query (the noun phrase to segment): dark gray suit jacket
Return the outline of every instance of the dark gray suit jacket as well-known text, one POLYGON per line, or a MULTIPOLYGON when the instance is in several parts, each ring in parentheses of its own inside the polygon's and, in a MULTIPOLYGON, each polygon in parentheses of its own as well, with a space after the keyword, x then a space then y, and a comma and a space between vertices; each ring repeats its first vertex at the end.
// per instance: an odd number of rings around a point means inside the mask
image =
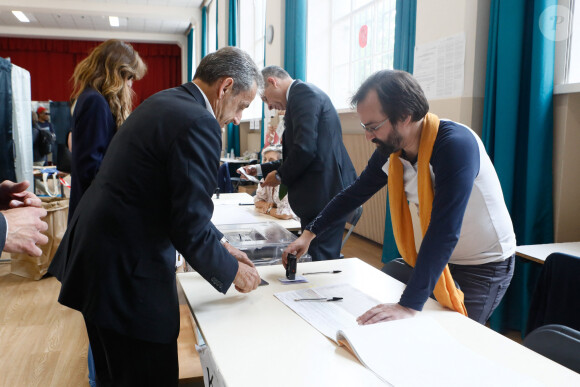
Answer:
POLYGON ((303 225, 310 223, 333 197, 353 182, 357 177, 356 172, 343 143, 341 124, 337 113, 329 97, 321 90, 314 85, 296 80, 291 86, 284 119, 285 127, 282 140, 284 161, 262 164, 262 170, 264 177, 273 170, 278 170, 282 181, 288 188, 288 198, 292 209, 300 218, 303 225))
POLYGON ((220 235, 211 224, 213 209, 211 196, 217 185, 216 179, 221 147, 221 130, 217 122, 206 109, 202 95, 194 84, 189 84, 159 92, 142 103, 129 117, 112 140, 95 179, 82 197, 49 270, 62 282, 59 302, 82 312, 86 319, 101 327, 143 340, 166 343, 176 340, 179 332, 179 314, 175 275, 175 247, 183 254, 185 259, 209 282, 219 291, 225 293, 235 278, 239 264, 219 242, 220 235))

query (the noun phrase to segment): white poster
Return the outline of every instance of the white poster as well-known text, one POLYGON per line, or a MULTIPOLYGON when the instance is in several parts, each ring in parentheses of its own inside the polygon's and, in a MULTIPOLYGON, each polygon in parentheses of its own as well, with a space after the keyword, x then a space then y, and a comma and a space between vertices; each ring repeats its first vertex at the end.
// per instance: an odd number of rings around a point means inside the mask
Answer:
POLYGON ((413 74, 420 84, 426 95, 428 100, 461 97, 463 93, 464 83, 465 41, 465 33, 455 35, 432 42, 415 46, 414 69, 413 74))

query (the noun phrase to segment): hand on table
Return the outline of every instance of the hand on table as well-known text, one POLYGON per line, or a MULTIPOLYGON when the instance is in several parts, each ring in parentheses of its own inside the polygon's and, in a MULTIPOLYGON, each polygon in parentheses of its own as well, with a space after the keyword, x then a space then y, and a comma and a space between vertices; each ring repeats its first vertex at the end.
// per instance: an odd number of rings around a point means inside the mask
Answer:
POLYGON ((376 323, 413 317, 418 311, 405 307, 397 303, 392 304, 380 304, 372 308, 357 318, 358 325, 367 325, 376 323))
POLYGON ((242 262, 238 260, 238 271, 235 278, 233 282, 235 286, 236 290, 242 293, 248 293, 257 288, 261 281, 260 277, 255 267, 242 262))

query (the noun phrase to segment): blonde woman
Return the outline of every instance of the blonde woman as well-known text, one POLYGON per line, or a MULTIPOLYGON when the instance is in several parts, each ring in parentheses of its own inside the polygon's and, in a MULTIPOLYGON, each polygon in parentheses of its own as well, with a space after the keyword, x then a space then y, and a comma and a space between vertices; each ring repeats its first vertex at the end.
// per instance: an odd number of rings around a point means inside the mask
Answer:
MULTIPOLYGON (((83 195, 97 174, 106 151, 115 133, 131 112, 133 95, 132 82, 140 79, 146 74, 146 66, 131 45, 118 40, 108 40, 98 46, 82 61, 76 67, 73 75, 74 87, 71 99, 73 104, 72 133, 71 149, 72 153, 71 174, 71 194, 69 206, 69 222, 83 195)), ((89 347, 88 359, 89 377, 89 384, 93 387, 97 385, 92 352, 101 350, 89 347)))
POLYGON ((72 123, 72 140, 71 195, 69 207, 69 221, 82 196, 93 180, 97 173, 109 144, 117 130, 125 120, 132 110, 132 98, 134 94, 132 87, 132 81, 141 79, 146 74, 146 66, 138 54, 131 45, 118 40, 108 40, 98 46, 82 61, 76 67, 73 75, 74 87, 71 100, 74 105, 72 123))

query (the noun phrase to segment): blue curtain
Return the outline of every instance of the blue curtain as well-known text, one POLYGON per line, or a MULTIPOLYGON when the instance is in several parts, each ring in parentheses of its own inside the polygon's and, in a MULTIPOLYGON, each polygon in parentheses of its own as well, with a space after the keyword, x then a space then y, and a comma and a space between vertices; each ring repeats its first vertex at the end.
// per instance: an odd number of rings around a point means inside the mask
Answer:
POLYGON ((0 58, 0 182, 6 180, 16 181, 15 167, 14 162, 14 144, 12 128, 12 117, 13 109, 12 105, 11 62, 5 58, 0 58))
POLYGON ((207 27, 207 6, 202 7, 202 17, 201 38, 201 56, 202 58, 206 56, 208 52, 208 39, 207 32, 208 34, 207 27))
MULTIPOLYGON (((414 54, 416 27, 416 0, 397 0, 396 5, 394 53, 393 64, 394 69, 402 70, 413 73, 414 54)), ((382 261, 385 263, 401 256, 397 248, 393 232, 389 208, 388 193, 387 191, 387 200, 386 204, 387 208, 385 220, 385 230, 383 242, 382 261)))
MULTIPOLYGON (((237 46, 238 4, 238 0, 229 0, 228 35, 228 46, 237 46)), ((240 130, 239 126, 232 123, 227 125, 227 147, 226 152, 230 152, 233 148, 235 156, 240 156, 240 130)))
POLYGON ((188 55, 187 62, 187 78, 186 82, 190 82, 193 78, 193 53, 195 48, 193 40, 194 33, 194 29, 190 27, 190 29, 187 36, 187 51, 188 55))
MULTIPOLYGON (((552 155, 553 151, 553 84, 556 16, 554 7, 552 17, 540 18, 541 13, 549 7, 557 4, 557 0, 493 0, 491 4, 482 138, 499 177, 507 206, 513 221, 518 245, 550 243, 553 239, 552 155)), ((533 290, 540 266, 518 260, 515 269, 514 279, 502 303, 492 317, 491 324, 495 330, 514 329, 524 331, 529 307, 529 292, 533 290)))
POLYGON ((285 0, 285 23, 284 68, 293 78, 297 79, 306 80, 306 58, 307 26, 307 0, 285 0))
POLYGON ((397 0, 396 5, 395 28, 394 56, 393 63, 393 68, 411 73, 413 73, 416 26, 416 9, 417 7, 416 0, 397 0))

